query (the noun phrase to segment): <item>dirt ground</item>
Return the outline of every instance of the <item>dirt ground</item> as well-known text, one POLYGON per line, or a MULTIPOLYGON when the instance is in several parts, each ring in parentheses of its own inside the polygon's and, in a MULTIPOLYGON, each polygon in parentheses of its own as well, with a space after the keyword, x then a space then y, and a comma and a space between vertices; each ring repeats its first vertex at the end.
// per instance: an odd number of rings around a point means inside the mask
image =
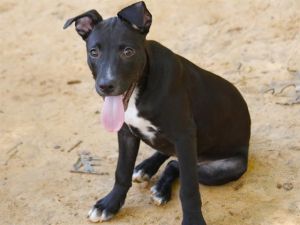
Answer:
MULTIPOLYGON (((115 15, 120 9, 134 1, 90 0, 54 1, 0 0, 0 165, 0 225, 65 225, 90 224, 86 218, 87 212, 97 199, 109 192, 113 184, 117 155, 116 135, 104 131, 100 122, 102 99, 96 94, 92 77, 86 64, 86 56, 84 43, 72 28, 63 32, 62 27, 66 19, 94 7, 106 18, 115 15), (80 151, 88 151, 101 158, 98 170, 102 176, 69 173, 80 151), (78 147, 69 151, 78 141, 83 141, 78 147), (78 84, 68 85, 72 80, 81 80, 78 84)), ((300 65, 300 0, 253 0, 249 1, 195 0, 176 0, 152 1, 148 0, 147 5, 153 15, 153 25, 148 39, 155 39, 204 68, 214 72, 234 83, 242 93, 248 103, 252 119, 252 133, 249 171, 239 180, 220 187, 208 187, 200 185, 203 203, 203 212, 208 224, 237 225, 300 225, 300 104, 288 105, 296 94, 296 89, 290 86, 280 92, 282 85, 299 81, 300 65), (266 90, 271 86, 275 87, 275 94, 266 90)), ((134 184, 128 195, 126 203, 118 215, 108 224, 155 225, 171 225, 180 224, 181 214, 177 183, 174 188, 172 200, 164 207, 158 207, 150 202, 150 189, 151 184, 134 184)), ((142 145, 138 162, 152 153, 149 147, 142 145)))

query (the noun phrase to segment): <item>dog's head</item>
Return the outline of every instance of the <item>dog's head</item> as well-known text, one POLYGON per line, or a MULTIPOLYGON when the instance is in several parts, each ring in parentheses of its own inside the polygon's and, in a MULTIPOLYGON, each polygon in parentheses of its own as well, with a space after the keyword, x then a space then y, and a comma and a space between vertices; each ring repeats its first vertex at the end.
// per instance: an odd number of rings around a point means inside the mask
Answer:
POLYGON ((142 74, 146 63, 145 38, 151 27, 152 17, 144 2, 138 2, 123 9, 114 17, 104 20, 96 10, 91 10, 68 20, 64 25, 64 29, 68 27, 74 22, 77 33, 79 34, 86 43, 87 55, 88 64, 96 81, 96 89, 99 94, 103 96, 112 95, 120 95, 127 91, 132 84, 137 81, 142 74))

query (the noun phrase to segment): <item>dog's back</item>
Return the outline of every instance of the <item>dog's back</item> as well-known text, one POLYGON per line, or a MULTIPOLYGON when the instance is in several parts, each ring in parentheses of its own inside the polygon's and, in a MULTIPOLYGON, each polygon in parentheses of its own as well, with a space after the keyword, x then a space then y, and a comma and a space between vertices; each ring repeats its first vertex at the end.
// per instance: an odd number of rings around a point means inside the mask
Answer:
MULTIPOLYGON (((214 154, 220 149, 225 147, 240 146, 248 146, 250 137, 250 132, 251 122, 247 104, 236 87, 226 80, 210 72, 200 68, 183 57, 176 54, 167 48, 155 41, 147 41, 147 52, 150 56, 149 67, 150 78, 156 82, 149 81, 150 85, 159 84, 159 88, 164 89, 164 92, 168 92, 173 94, 171 88, 177 91, 183 86, 188 94, 190 102, 187 106, 192 107, 193 117, 197 125, 198 135, 198 146, 201 146, 201 152, 208 151, 215 147, 214 154)), ((164 102, 163 96, 158 101, 164 102)), ((155 86, 152 88, 158 90, 155 86)))

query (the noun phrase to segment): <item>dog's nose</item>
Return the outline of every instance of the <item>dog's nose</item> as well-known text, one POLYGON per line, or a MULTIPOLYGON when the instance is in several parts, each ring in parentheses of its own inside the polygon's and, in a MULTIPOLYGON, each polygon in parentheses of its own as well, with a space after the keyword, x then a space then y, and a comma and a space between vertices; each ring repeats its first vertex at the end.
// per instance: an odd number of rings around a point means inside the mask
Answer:
POLYGON ((108 94, 114 91, 114 84, 111 82, 101 82, 99 85, 100 90, 104 93, 107 94, 108 94))

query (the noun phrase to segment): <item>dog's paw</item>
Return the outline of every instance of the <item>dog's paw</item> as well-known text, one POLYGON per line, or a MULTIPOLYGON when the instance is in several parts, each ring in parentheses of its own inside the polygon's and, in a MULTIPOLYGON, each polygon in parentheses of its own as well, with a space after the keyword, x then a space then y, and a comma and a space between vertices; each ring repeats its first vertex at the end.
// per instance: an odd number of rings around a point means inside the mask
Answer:
POLYGON ((142 169, 135 169, 132 177, 132 181, 138 183, 144 182, 148 182, 150 179, 150 175, 149 175, 142 169))
POLYGON ((151 188, 151 199, 154 204, 159 206, 162 205, 166 204, 170 199, 171 197, 171 190, 165 189, 162 188, 156 185, 151 188))
POLYGON ((100 221, 101 222, 107 221, 111 219, 111 218, 115 215, 109 212, 105 209, 103 211, 99 209, 95 206, 89 211, 88 216, 88 218, 90 221, 95 223, 100 221))
POLYGON ((111 192, 105 197, 99 200, 92 208, 89 212, 88 215, 88 219, 92 222, 97 222, 101 221, 101 222, 109 220, 118 212, 123 205, 125 200, 125 194, 122 194, 114 189, 112 192, 111 192))

